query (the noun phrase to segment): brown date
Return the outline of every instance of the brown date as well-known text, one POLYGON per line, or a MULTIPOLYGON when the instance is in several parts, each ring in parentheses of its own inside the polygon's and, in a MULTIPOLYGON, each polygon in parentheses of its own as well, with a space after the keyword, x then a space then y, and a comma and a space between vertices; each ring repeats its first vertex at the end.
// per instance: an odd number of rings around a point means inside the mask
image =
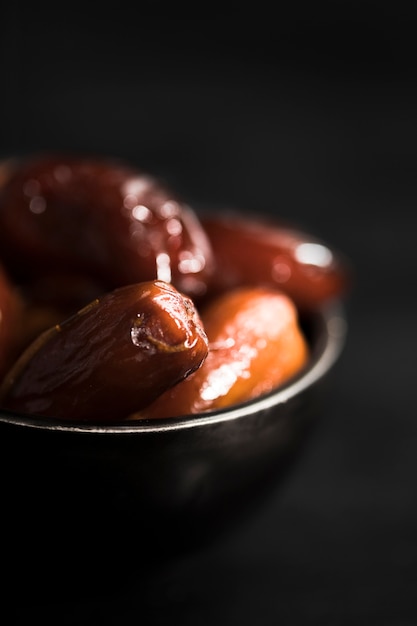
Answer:
POLYGON ((205 293, 207 278, 211 274, 212 256, 209 241, 194 211, 187 205, 159 179, 133 167, 115 160, 64 155, 48 154, 17 159, 8 163, 0 190, 0 241, 1 257, 7 269, 17 282, 26 284, 50 273, 88 277, 97 283, 97 292, 102 293, 123 285, 157 279, 172 283, 182 292, 194 297, 205 293))
POLYGON ((216 298, 200 313, 209 341, 209 353, 202 366, 185 380, 168 390, 152 404, 129 419, 183 416, 218 409, 249 400, 268 392, 284 383, 301 370, 307 361, 309 353, 308 345, 298 323, 298 313, 292 301, 287 295, 272 288, 248 287, 234 290, 216 298))
POLYGON ((223 292, 242 285, 267 285, 276 287, 288 294, 300 308, 311 309, 333 298, 343 296, 349 287, 351 270, 345 258, 318 239, 293 228, 282 226, 271 220, 250 217, 232 212, 228 212, 221 215, 211 215, 201 216, 201 222, 211 242, 217 269, 213 274, 211 284, 212 292, 223 292))
POLYGON ((118 421, 155 400, 161 393, 188 376, 199 367, 206 357, 208 349, 208 341, 199 316, 191 299, 177 291, 173 286, 162 281, 148 281, 118 288, 89 304, 72 317, 42 333, 26 350, 6 376, 0 391, 0 403, 3 408, 27 414, 77 421, 103 422, 118 421))

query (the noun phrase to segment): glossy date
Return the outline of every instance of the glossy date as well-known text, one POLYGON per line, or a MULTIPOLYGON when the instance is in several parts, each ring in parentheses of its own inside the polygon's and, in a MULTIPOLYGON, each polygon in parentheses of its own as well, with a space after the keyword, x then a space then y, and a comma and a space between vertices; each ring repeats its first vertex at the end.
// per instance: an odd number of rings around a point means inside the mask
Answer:
POLYGON ((301 371, 309 359, 309 346, 299 323, 299 316, 345 295, 351 284, 351 268, 346 258, 318 238, 275 221, 230 211, 199 215, 155 176, 114 159, 49 154, 10 160, 0 165, 0 376, 0 405, 8 410, 51 418, 95 423, 192 415, 241 403, 277 388, 301 371))
POLYGON ((159 281, 150 281, 119 288, 94 301, 72 317, 44 332, 28 347, 5 378, 0 393, 1 404, 4 408, 22 413, 75 421, 106 422, 122 420, 124 416, 149 404, 171 386, 188 376, 199 367, 207 356, 208 342, 198 314, 190 298, 179 293, 172 285, 159 281))
POLYGON ((200 313, 209 341, 209 353, 201 367, 188 378, 166 392, 133 418, 157 418, 188 415, 222 408, 246 401, 268 392, 281 385, 301 370, 308 360, 309 348, 298 322, 298 313, 293 303, 287 295, 271 288, 249 287, 234 290, 217 297, 200 313))
POLYGON ((304 309, 312 309, 332 299, 343 296, 348 289, 351 279, 351 268, 345 258, 321 240, 299 230, 278 224, 276 221, 250 217, 232 212, 222 214, 202 216, 201 222, 211 242, 216 265, 210 284, 211 292, 224 292, 241 285, 266 285, 278 288, 288 294, 298 306, 304 309))

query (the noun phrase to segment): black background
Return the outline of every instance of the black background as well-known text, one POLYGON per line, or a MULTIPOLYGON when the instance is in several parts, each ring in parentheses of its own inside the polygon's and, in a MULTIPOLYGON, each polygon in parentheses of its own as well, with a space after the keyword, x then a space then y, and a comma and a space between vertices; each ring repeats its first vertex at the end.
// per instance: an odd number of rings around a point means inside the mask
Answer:
POLYGON ((228 206, 283 217, 325 239, 351 258, 356 279, 347 303, 349 334, 324 412, 304 452, 268 500, 211 545, 168 561, 156 571, 121 574, 118 588, 78 592, 77 575, 64 597, 48 597, 47 589, 35 600, 25 600, 25 563, 21 563, 22 592, 11 605, 16 623, 92 624, 270 625, 326 624, 408 625, 417 623, 417 418, 414 399, 416 368, 415 270, 417 130, 417 66, 414 59, 416 21, 400 4, 331 2, 294 5, 267 15, 260 6, 200 7, 198 18, 161 7, 109 5, 95 9, 60 3, 42 7, 16 2, 0 9, 0 152, 5 156, 54 149, 120 156, 166 177, 195 207, 228 206))

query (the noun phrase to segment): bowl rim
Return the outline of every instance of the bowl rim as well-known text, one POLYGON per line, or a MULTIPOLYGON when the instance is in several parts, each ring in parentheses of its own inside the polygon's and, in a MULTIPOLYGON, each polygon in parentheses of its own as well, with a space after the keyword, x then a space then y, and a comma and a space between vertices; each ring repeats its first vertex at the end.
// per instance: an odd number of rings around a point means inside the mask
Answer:
POLYGON ((347 323, 344 305, 341 301, 331 301, 314 310, 313 314, 319 317, 324 331, 319 338, 318 345, 313 345, 313 354, 307 366, 297 375, 275 390, 254 399, 228 407, 190 416, 183 416, 159 419, 145 419, 117 424, 105 424, 51 420, 46 418, 19 414, 0 408, 0 423, 48 431, 55 431, 103 434, 111 434, 160 433, 200 427, 233 421, 286 403, 312 386, 326 375, 338 359, 345 345, 347 330, 347 323))

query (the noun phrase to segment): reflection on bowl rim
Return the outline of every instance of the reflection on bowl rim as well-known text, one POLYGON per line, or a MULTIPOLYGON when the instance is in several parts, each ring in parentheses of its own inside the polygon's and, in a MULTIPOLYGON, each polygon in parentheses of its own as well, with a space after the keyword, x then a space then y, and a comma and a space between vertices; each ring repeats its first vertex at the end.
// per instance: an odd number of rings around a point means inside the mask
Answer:
POLYGON ((284 404, 300 393, 307 389, 326 375, 340 356, 345 342, 347 327, 344 310, 340 301, 322 307, 317 312, 321 315, 325 331, 322 343, 316 353, 313 352, 311 361, 303 372, 284 385, 260 397, 249 401, 202 414, 171 418, 135 421, 109 425, 52 420, 38 417, 24 416, 0 409, 0 422, 20 426, 50 431, 60 431, 103 434, 144 433, 152 433, 181 430, 187 428, 194 428, 206 425, 235 420, 274 407, 284 404))

